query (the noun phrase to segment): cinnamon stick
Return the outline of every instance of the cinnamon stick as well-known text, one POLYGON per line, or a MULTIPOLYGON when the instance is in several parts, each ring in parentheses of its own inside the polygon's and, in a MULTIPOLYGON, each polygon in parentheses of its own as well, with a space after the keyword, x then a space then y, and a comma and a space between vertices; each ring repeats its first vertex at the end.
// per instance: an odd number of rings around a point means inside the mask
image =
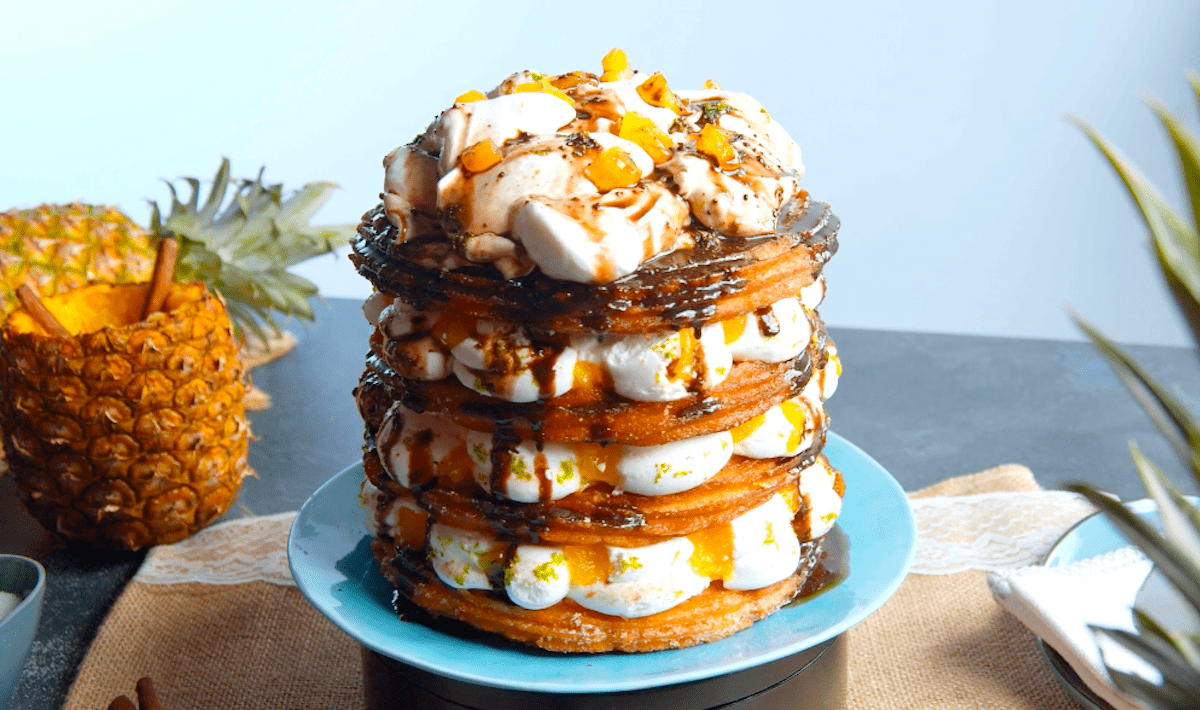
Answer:
POLYGON ((108 710, 139 710, 127 696, 122 695, 113 700, 108 707, 108 710))
POLYGON ((173 237, 163 237, 159 242, 154 271, 151 283, 151 288, 142 315, 143 320, 162 308, 166 300, 168 287, 172 283, 175 265, 178 252, 178 243, 173 237))
POLYGON ((54 336, 67 338, 72 337, 70 333, 45 306, 35 290, 25 283, 19 287, 16 293, 24 308, 41 328, 54 336))
POLYGON ((162 710, 152 681, 150 677, 143 677, 137 681, 136 688, 140 710, 162 710))

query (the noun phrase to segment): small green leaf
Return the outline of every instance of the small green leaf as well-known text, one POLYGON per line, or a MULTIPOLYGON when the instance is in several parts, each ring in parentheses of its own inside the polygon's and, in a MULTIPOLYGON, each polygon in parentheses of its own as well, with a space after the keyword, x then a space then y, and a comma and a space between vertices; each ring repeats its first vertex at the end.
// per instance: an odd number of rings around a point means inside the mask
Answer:
POLYGON ((1122 630, 1097 627, 1092 626, 1092 631, 1096 636, 1108 637, 1159 671, 1163 677, 1164 685, 1176 687, 1200 698, 1200 675, 1179 655, 1173 645, 1158 638, 1141 636, 1122 630))
POLYGON ((1108 339, 1096 328, 1076 314, 1071 314, 1072 319, 1082 329, 1138 402, 1170 445, 1185 467, 1200 476, 1200 429, 1183 406, 1148 374, 1141 366, 1120 347, 1108 339))

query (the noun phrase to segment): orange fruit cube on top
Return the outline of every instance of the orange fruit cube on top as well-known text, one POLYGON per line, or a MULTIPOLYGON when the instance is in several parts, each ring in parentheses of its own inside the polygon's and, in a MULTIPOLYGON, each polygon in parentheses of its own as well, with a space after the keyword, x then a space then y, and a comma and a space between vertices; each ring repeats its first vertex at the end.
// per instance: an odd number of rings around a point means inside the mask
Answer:
POLYGON ((657 72, 637 87, 637 92, 642 99, 652 106, 668 108, 678 114, 684 113, 684 107, 679 99, 669 88, 666 80, 660 72, 657 72))
POLYGON ((489 138, 467 147, 460 155, 461 164, 466 171, 473 173, 478 173, 487 170, 501 162, 502 158, 489 138))
POLYGON ((697 151, 713 159, 723 171, 736 168, 740 161, 736 151, 728 141, 722 131, 713 124, 709 123, 704 126, 695 144, 697 151))
POLYGON ((530 92, 539 92, 551 94, 573 105, 573 100, 561 90, 546 81, 539 82, 526 82, 517 85, 514 90, 515 93, 530 92))
POLYGON ((584 175, 602 192, 617 188, 632 186, 640 180, 642 173, 629 153, 617 147, 613 147, 604 151, 584 169, 584 175))
POLYGON ((669 159, 671 149, 674 145, 674 141, 651 120, 633 111, 629 111, 620 119, 617 135, 635 143, 649 154, 655 164, 659 164, 669 159))
POLYGON ((487 98, 484 94, 476 90, 472 90, 462 94, 455 99, 455 103, 466 103, 484 100, 487 98))
POLYGON ((608 82, 630 78, 633 73, 624 51, 618 48, 614 48, 604 56, 601 63, 604 71, 599 81, 608 82))

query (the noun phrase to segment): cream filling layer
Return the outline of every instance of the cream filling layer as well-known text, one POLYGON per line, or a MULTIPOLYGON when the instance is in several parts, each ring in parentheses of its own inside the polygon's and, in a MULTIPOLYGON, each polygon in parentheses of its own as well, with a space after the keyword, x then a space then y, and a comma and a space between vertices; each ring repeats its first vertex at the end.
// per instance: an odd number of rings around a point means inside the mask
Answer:
POLYGON ((535 345, 521 327, 487 320, 453 323, 456 328, 470 330, 449 340, 443 314, 413 309, 400 300, 377 291, 364 304, 364 314, 385 338, 393 341, 400 355, 393 364, 406 377, 435 381, 454 374, 460 383, 485 395, 513 402, 528 402, 560 396, 576 386, 576 364, 589 363, 601 368, 618 394, 636 401, 673 401, 691 395, 690 383, 698 379, 713 388, 723 382, 735 361, 786 362, 802 353, 813 334, 810 314, 824 298, 823 276, 796 296, 783 299, 756 313, 701 327, 698 338, 691 329, 642 335, 573 335, 565 345, 535 345))
MULTIPOLYGON (((507 546, 489 535, 435 523, 428 530, 427 553, 436 574, 445 585, 460 589, 494 589, 493 580, 503 579, 504 590, 512 602, 526 609, 544 609, 568 598, 587 608, 609 615, 634 618, 664 611, 705 590, 714 579, 719 579, 726 588, 748 590, 769 586, 791 575, 799 565, 800 543, 791 524, 795 514, 783 495, 777 494, 760 506, 735 518, 730 524, 731 548, 722 573, 700 574, 701 565, 693 559, 697 546, 687 537, 673 538, 661 543, 635 548, 604 546, 609 571, 604 579, 573 584, 565 549, 543 545, 518 545, 505 563, 504 556, 507 546)), ((829 532, 841 511, 841 500, 834 487, 835 472, 822 457, 801 472, 798 484, 803 503, 799 514, 806 517, 813 540, 829 532)), ((401 526, 400 515, 408 510, 423 516, 412 497, 394 498, 380 516, 374 514, 385 496, 364 479, 360 500, 367 510, 367 528, 373 535, 394 533, 401 526)))
POLYGON ((625 492, 649 496, 667 495, 692 489, 712 479, 735 454, 758 460, 794 456, 810 447, 821 431, 824 418, 822 387, 837 378, 819 376, 837 366, 833 362, 817 372, 798 396, 771 407, 759 416, 733 430, 684 439, 656 446, 637 446, 626 444, 565 443, 497 440, 492 434, 474 431, 432 414, 414 412, 397 404, 387 413, 375 437, 380 462, 395 482, 409 488, 438 476, 457 483, 472 480, 487 493, 523 503, 561 499, 597 481, 610 484, 616 493, 625 492))

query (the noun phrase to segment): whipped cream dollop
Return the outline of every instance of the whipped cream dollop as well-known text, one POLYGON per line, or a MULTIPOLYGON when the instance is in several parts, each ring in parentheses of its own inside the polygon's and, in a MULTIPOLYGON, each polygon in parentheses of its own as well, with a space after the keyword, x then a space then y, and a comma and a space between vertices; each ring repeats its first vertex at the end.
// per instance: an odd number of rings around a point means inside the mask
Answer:
POLYGON ((510 440, 470 429, 436 414, 412 411, 397 402, 386 413, 375 436, 378 458, 390 477, 406 489, 425 484, 435 476, 451 487, 473 483, 489 494, 524 503, 561 499, 598 481, 612 486, 614 492, 653 496, 667 495, 692 489, 714 478, 734 455, 755 459, 791 457, 808 449, 825 429, 824 399, 835 389, 840 365, 834 350, 823 367, 815 371, 799 395, 774 406, 732 430, 686 438, 658 445, 538 442, 524 439, 510 440))
POLYGON ((673 92, 662 75, 637 73, 627 67, 598 76, 584 72, 550 76, 525 71, 512 75, 486 95, 475 90, 462 95, 412 143, 396 149, 385 158, 384 207, 401 240, 449 239, 455 250, 442 268, 456 268, 464 263, 491 263, 510 279, 537 269, 554 278, 593 284, 610 282, 637 269, 642 262, 660 253, 694 246, 696 229, 709 229, 734 238, 774 233, 780 206, 798 194, 803 169, 798 146, 762 105, 749 96, 716 88, 673 92))

